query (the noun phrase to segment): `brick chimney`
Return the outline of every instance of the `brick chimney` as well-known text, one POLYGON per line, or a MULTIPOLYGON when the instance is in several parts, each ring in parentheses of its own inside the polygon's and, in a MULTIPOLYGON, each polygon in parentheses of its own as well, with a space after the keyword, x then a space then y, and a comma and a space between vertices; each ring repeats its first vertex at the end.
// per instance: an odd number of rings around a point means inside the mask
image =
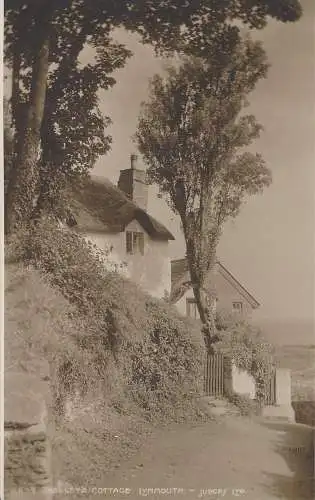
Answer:
POLYGON ((138 158, 134 153, 130 157, 130 169, 120 170, 120 175, 118 183, 118 188, 122 191, 137 205, 142 209, 145 210, 147 209, 148 199, 148 186, 146 182, 146 172, 142 169, 140 169, 137 162, 138 158))

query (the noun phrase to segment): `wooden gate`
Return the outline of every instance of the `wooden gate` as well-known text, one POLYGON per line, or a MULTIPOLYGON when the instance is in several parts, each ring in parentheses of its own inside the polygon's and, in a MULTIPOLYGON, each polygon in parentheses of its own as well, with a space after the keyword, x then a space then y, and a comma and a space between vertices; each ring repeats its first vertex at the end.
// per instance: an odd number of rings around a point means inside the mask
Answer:
POLYGON ((267 383, 267 388, 264 400, 264 404, 270 406, 275 405, 276 403, 276 370, 274 369, 268 382, 267 383))
POLYGON ((204 391, 205 395, 210 396, 220 396, 224 395, 224 356, 221 354, 215 353, 217 354, 211 355, 207 354, 205 362, 204 383, 204 391))

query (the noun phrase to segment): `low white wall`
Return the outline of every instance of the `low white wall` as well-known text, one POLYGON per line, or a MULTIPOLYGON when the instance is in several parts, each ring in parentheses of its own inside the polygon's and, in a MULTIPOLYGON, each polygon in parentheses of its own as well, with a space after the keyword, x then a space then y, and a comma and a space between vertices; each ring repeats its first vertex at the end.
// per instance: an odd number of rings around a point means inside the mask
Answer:
POLYGON ((238 394, 243 395, 248 395, 252 399, 254 399, 256 394, 255 381, 253 377, 245 371, 238 368, 233 364, 232 367, 232 391, 238 394))

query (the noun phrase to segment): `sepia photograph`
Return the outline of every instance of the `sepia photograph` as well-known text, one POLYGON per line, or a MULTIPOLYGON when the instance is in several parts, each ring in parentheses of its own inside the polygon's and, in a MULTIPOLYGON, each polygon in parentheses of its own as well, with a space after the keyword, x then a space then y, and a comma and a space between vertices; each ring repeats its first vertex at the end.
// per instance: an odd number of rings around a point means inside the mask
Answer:
POLYGON ((2 427, 0 500, 76 500, 80 499, 155 500, 315 500, 315 0, 4 0, 2 11, 2 153, 1 286, 1 415, 2 427))

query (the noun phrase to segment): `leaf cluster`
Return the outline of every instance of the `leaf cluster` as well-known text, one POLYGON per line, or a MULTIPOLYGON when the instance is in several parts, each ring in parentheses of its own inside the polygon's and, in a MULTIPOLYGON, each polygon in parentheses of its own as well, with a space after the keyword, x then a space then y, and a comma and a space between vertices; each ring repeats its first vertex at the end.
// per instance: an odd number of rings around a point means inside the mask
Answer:
MULTIPOLYGON (((117 69, 123 66, 130 53, 124 46, 112 40, 110 18, 106 20, 105 13, 89 8, 86 2, 55 2, 49 4, 53 10, 50 28, 49 74, 44 116, 42 127, 42 155, 41 162, 44 167, 42 177, 49 172, 49 178, 43 179, 51 184, 61 175, 71 178, 85 175, 93 166, 98 157, 106 154, 110 147, 111 137, 105 134, 111 122, 109 117, 103 116, 99 109, 99 90, 106 90, 115 84, 115 80, 111 75, 117 69), (81 64, 82 51, 88 48, 92 54, 91 60, 86 64, 81 64)), ((40 27, 44 10, 48 8, 47 2, 25 2, 20 9, 8 9, 6 19, 5 35, 6 49, 6 63, 11 66, 18 65, 18 85, 14 87, 12 96, 13 114, 16 129, 21 136, 25 122, 32 78, 33 55, 40 36, 40 27)))
POLYGON ((211 202, 210 210, 213 219, 219 227, 229 217, 237 215, 245 195, 258 193, 271 182, 271 174, 260 155, 251 153, 247 149, 259 135, 262 128, 253 115, 246 115, 242 112, 247 105, 248 92, 253 91, 258 81, 266 75, 268 66, 262 45, 247 38, 237 45, 234 51, 223 61, 220 53, 206 61, 194 58, 186 58, 177 66, 168 67, 165 75, 156 75, 151 82, 149 102, 143 104, 136 136, 136 140, 148 166, 148 172, 152 182, 156 182, 167 197, 173 210, 181 214, 183 224, 192 216, 194 226, 200 231, 200 220, 205 214, 206 202, 211 202))
POLYGON ((236 366, 252 375, 256 382, 257 386, 257 398, 263 399, 267 393, 268 387, 268 382, 275 365, 274 352, 274 348, 263 336, 262 332, 250 324, 243 320, 238 320, 233 316, 217 317, 218 334, 220 339, 215 346, 216 350, 223 353, 234 362, 236 366))

